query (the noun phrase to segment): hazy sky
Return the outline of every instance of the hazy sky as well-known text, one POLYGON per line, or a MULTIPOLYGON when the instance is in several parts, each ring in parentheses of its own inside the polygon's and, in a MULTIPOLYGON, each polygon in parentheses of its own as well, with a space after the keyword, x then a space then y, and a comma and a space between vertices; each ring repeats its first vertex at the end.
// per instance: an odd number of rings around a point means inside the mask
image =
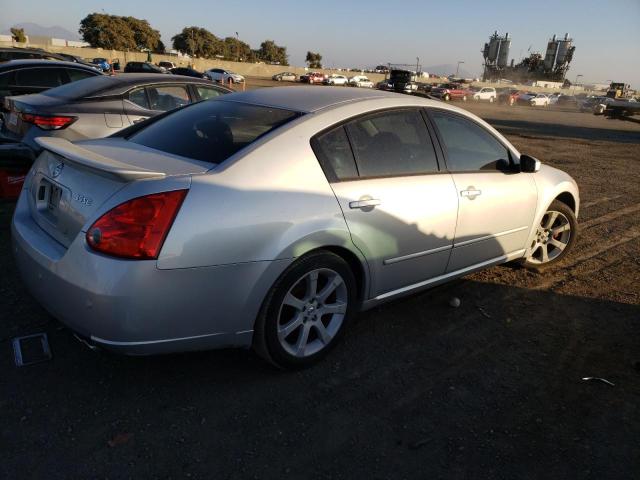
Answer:
POLYGON ((405 1, 353 0, 278 1, 238 0, 217 1, 191 0, 112 0, 108 2, 88 0, 2 0, 0 29, 4 30, 16 23, 31 22, 46 26, 58 25, 73 32, 77 31, 81 19, 89 13, 104 11, 110 14, 133 16, 146 19, 162 33, 164 43, 170 45, 170 38, 186 26, 194 25, 207 28, 219 37, 232 36, 239 31, 240 38, 256 49, 265 38, 287 47, 291 65, 303 65, 307 50, 320 51, 325 66, 365 67, 383 63, 414 63, 419 56, 423 66, 465 62, 464 68, 473 74, 480 74, 482 62, 481 48, 493 31, 509 32, 512 37, 510 56, 518 61, 530 49, 544 52, 548 39, 554 34, 563 35, 567 32, 574 38, 576 50, 568 76, 572 81, 581 73, 585 82, 624 81, 640 88, 640 0, 539 0, 535 2, 512 0, 482 1, 405 1))

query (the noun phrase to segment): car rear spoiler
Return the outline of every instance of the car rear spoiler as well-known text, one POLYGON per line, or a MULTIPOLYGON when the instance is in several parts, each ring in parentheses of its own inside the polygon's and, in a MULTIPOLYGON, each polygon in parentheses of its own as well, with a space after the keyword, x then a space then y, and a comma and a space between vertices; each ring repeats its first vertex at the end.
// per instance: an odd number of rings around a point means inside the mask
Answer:
POLYGON ((121 180, 128 181, 157 177, 164 177, 165 173, 148 170, 121 162, 104 156, 94 152, 79 145, 71 143, 67 139, 52 137, 39 137, 35 139, 36 143, 46 150, 64 157, 66 160, 79 166, 94 171, 99 174, 105 176, 114 177, 121 180))

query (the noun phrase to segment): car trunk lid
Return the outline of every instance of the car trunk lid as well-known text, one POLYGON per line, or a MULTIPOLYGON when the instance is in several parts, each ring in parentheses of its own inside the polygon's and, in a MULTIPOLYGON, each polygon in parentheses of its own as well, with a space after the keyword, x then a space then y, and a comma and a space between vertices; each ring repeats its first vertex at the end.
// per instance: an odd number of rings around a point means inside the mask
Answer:
POLYGON ((39 226, 67 248, 85 227, 86 223, 107 200, 129 183, 149 179, 159 179, 169 176, 203 173, 211 168, 210 164, 171 155, 128 142, 123 139, 103 139, 74 144, 62 138, 42 137, 35 140, 44 149, 34 165, 26 183, 26 187, 32 216, 39 226))

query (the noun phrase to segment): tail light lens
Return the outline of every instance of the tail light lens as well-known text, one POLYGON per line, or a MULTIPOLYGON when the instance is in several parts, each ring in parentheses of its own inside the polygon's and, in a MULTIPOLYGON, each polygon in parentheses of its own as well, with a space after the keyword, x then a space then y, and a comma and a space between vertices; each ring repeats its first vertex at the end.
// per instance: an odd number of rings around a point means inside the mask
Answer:
POLYGON ((23 122, 33 124, 44 130, 59 130, 67 127, 77 120, 77 117, 69 116, 49 116, 25 113, 21 113, 20 116, 23 122))
POLYGON ((94 250, 112 256, 133 259, 156 259, 160 252, 161 248, 186 195, 188 190, 178 190, 153 194, 133 199, 119 205, 103 215, 88 230, 86 236, 87 243, 94 250))

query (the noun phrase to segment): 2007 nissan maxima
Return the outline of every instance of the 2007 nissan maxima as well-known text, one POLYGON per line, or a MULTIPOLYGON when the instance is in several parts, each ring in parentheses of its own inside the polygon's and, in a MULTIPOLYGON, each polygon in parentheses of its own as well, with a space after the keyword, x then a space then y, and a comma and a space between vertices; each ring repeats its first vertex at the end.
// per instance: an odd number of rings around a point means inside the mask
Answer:
POLYGON ((518 152, 505 138, 483 121, 461 109, 430 100, 384 92, 334 88, 261 88, 188 106, 140 127, 127 129, 118 137, 73 143, 57 138, 38 139, 44 150, 29 173, 15 211, 12 228, 15 255, 22 277, 35 298, 52 314, 89 342, 128 354, 150 354, 231 346, 252 347, 279 367, 300 367, 318 359, 338 341, 353 313, 498 263, 518 260, 537 269, 561 260, 575 243, 579 197, 577 184, 565 173, 518 152))

